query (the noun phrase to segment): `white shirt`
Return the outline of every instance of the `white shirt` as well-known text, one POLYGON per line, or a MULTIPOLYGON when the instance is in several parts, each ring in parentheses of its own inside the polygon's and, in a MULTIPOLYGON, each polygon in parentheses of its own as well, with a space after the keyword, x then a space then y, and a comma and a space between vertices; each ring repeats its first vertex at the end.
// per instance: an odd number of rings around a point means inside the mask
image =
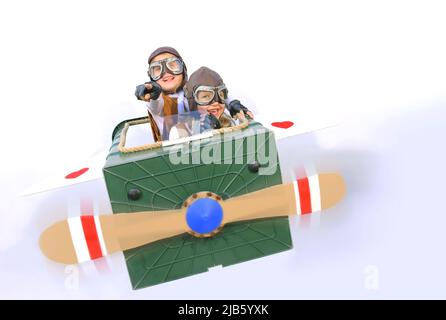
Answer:
MULTIPOLYGON (((146 103, 148 110, 152 115, 159 129, 161 134, 163 133, 164 121, 164 101, 162 95, 161 93, 157 100, 153 100, 153 99, 146 103)), ((169 97, 178 99, 179 104, 184 99, 185 104, 187 101, 184 97, 184 93, 182 90, 177 93, 167 95, 169 96, 169 97)))

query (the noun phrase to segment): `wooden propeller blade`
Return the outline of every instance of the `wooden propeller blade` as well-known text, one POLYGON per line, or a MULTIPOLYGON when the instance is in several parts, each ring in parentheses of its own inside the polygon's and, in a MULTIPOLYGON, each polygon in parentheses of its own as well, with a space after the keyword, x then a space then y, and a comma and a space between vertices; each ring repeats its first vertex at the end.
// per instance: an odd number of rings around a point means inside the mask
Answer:
POLYGON ((99 258, 112 253, 138 247, 144 244, 174 236, 186 232, 188 228, 186 221, 180 210, 165 210, 167 211, 144 212, 125 214, 74 217, 55 223, 43 232, 39 242, 41 250, 50 259, 60 263, 73 264, 99 258))
POLYGON ((310 214, 316 212, 332 207, 344 197, 346 189, 342 176, 331 173, 325 173, 297 180, 291 184, 283 184, 274 186, 241 196, 229 199, 222 203, 224 213, 223 224, 238 221, 248 220, 273 217, 310 214))
MULTIPOLYGON (((172 210, 93 216, 84 216, 71 218, 56 223, 45 230, 42 234, 40 240, 40 246, 43 253, 50 259, 60 263, 73 264, 102 257, 108 254, 133 248, 190 231, 185 217, 187 208, 172 210)), ((220 202, 224 212, 222 225, 232 222, 272 217, 307 214, 331 207, 341 200, 345 194, 345 186, 342 177, 336 174, 320 174, 298 180, 291 184, 278 185, 220 202)))

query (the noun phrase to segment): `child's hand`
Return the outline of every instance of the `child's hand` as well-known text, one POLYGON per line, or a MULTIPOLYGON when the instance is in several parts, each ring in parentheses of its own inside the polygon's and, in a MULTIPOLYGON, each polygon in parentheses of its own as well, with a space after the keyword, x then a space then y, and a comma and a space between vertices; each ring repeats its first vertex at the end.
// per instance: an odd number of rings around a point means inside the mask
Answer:
POLYGON ((211 114, 206 114, 200 121, 200 132, 203 132, 209 130, 216 129, 220 129, 221 127, 220 121, 213 115, 211 114))
POLYGON ((245 115, 247 115, 252 119, 254 119, 254 116, 252 112, 247 108, 241 104, 239 100, 234 100, 229 103, 228 110, 229 110, 232 117, 233 117, 241 111, 243 111, 245 115))
POLYGON ((145 83, 137 86, 135 92, 135 96, 136 96, 138 100, 147 101, 147 102, 154 98, 154 100, 158 99, 162 91, 162 89, 160 85, 155 82, 147 82, 145 83))

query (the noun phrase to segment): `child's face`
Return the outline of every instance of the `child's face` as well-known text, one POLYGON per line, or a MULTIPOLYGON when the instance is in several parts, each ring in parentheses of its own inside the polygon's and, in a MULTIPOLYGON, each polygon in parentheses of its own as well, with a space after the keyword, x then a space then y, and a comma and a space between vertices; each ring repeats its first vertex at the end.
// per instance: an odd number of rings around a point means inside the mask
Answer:
POLYGON ((202 113, 207 113, 205 112, 212 114, 218 119, 223 114, 225 107, 225 105, 221 103, 215 102, 213 102, 213 103, 209 105, 199 106, 198 107, 199 112, 202 113))
MULTIPOLYGON (((183 74, 178 75, 174 75, 170 73, 166 72, 165 72, 163 76, 158 80, 156 81, 161 87, 164 92, 176 92, 178 88, 180 88, 184 78, 183 74)), ((159 55, 158 55, 154 58, 153 58, 152 62, 163 60, 168 58, 175 57, 175 56, 169 53, 163 53, 159 55)))

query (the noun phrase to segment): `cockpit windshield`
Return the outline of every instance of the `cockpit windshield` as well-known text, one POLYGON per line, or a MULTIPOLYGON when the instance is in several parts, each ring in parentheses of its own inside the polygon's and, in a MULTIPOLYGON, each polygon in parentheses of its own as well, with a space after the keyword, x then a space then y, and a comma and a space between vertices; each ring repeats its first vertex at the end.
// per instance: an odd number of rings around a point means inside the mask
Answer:
POLYGON ((153 126, 150 125, 150 120, 148 119, 128 122, 124 140, 122 146, 126 148, 135 148, 139 146, 144 146, 157 143, 167 146, 194 140, 199 139, 205 136, 211 136, 215 130, 232 127, 236 126, 240 124, 240 120, 236 120, 232 118, 226 113, 221 114, 218 118, 210 113, 202 113, 198 111, 194 111, 162 117, 159 119, 153 119, 157 124, 156 128, 160 131, 158 135, 162 137, 161 141, 156 141, 156 136, 153 132, 153 126))

